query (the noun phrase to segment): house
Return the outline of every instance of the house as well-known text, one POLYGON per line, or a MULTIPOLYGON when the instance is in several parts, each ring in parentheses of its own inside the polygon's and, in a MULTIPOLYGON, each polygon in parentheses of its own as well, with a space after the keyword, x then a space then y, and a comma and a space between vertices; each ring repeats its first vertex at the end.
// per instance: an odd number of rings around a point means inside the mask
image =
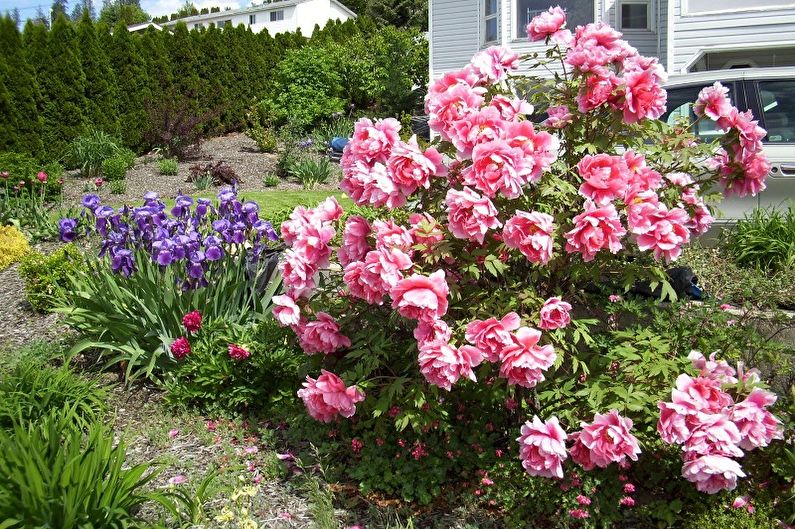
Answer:
POLYGON ((160 32, 163 28, 162 26, 156 23, 149 21, 151 22, 146 22, 129 26, 127 28, 129 33, 143 33, 150 27, 152 27, 160 32))
POLYGON ((624 38, 644 55, 658 57, 669 73, 675 74, 729 68, 795 65, 795 0, 429 0, 430 78, 434 79, 449 71, 462 68, 476 52, 493 45, 506 45, 523 54, 546 49, 544 42, 532 43, 527 40, 525 28, 529 20, 552 5, 559 5, 567 11, 567 27, 573 30, 576 26, 599 20, 606 22, 624 33, 624 38))
POLYGON ((303 35, 310 35, 316 24, 323 28, 330 19, 344 21, 356 17, 355 13, 336 0, 279 0, 247 8, 213 12, 182 18, 161 23, 162 28, 171 29, 179 22, 184 22, 189 29, 207 28, 212 25, 222 28, 227 25, 236 26, 242 24, 248 27, 254 32, 260 32, 267 29, 271 35, 286 32, 294 32, 300 29, 303 35))

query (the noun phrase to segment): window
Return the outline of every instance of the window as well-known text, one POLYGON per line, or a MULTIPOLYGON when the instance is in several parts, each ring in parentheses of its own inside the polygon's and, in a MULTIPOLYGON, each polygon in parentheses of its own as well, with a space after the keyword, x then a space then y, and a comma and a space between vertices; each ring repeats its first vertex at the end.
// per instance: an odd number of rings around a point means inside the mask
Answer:
POLYGON ((649 2, 622 2, 620 5, 619 17, 620 15, 619 25, 619 29, 624 30, 651 30, 650 18, 651 6, 649 2))
POLYGON ((194 29, 199 30, 197 29, 201 28, 201 24, 197 23, 196 22, 193 26, 194 29))
MULTIPOLYGON (((594 0, 562 0, 560 1, 552 2, 552 5, 559 5, 566 11, 567 19, 566 27, 573 31, 578 25, 583 25, 594 22, 594 0)), ((550 6, 550 0, 515 0, 516 12, 516 16, 515 20, 516 26, 515 32, 516 38, 527 38, 526 26, 534 17, 544 11, 548 10, 550 6)))
POLYGON ((484 28, 483 37, 484 43, 490 43, 498 40, 498 15, 497 8, 498 4, 497 0, 484 0, 484 28))
POLYGON ((249 25, 253 25, 256 24, 256 16, 255 14, 251 14, 250 16, 249 14, 249 25))
POLYGON ((685 14, 694 14, 706 12, 713 12, 771 8, 779 8, 789 6, 795 4, 794 0, 721 0, 719 3, 714 0, 686 0, 683 6, 683 10, 685 14))
POLYGON ((795 81, 790 80, 760 81, 758 85, 764 125, 768 133, 765 141, 771 143, 790 143, 795 142, 795 81))
MULTIPOLYGON (((678 118, 687 118, 691 123, 697 120, 693 110, 693 106, 701 89, 712 84, 711 82, 704 85, 700 85, 677 88, 672 88, 667 91, 667 106, 668 112, 661 117, 670 125, 674 125, 678 118)), ((694 132, 698 137, 706 141, 712 141, 719 135, 723 134, 712 120, 708 119, 703 119, 697 122, 694 132)), ((723 85, 729 87, 729 96, 733 103, 737 101, 734 83, 728 83, 724 82, 723 85)))
POLYGON ((270 14, 270 20, 271 22, 282 21, 284 20, 284 10, 279 10, 275 11, 271 11, 270 14))
POLYGON ((231 27, 232 23, 232 21, 230 20, 222 20, 224 21, 219 21, 218 24, 219 28, 223 28, 228 26, 231 27))

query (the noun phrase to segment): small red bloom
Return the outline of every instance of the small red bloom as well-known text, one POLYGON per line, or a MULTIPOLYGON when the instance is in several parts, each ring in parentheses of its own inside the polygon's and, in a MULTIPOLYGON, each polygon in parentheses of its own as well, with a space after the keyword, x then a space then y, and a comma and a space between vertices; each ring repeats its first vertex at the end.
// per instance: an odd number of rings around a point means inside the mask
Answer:
POLYGON ((228 349, 230 358, 237 360, 244 360, 250 357, 250 352, 244 348, 236 344, 229 344, 228 349))
POLYGON ((173 355, 177 360, 181 360, 190 354, 191 350, 191 346, 186 337, 179 337, 171 344, 170 349, 173 355))
POLYGON ((183 324, 188 331, 194 333, 201 329, 202 321, 202 315, 198 310, 194 310, 184 315, 182 320, 183 324))

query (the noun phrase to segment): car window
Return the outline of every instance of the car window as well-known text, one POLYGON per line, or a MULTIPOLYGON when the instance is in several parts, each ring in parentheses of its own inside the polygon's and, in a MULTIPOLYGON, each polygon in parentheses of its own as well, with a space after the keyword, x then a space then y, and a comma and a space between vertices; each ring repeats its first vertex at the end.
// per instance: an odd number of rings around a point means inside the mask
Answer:
POLYGON ((758 82, 760 102, 762 110, 764 126, 768 133, 765 141, 771 143, 780 143, 795 142, 795 80, 773 80, 758 82))
MULTIPOLYGON (((693 106, 702 88, 712 85, 714 83, 706 83, 701 85, 683 87, 667 89, 667 111, 661 118, 672 126, 679 117, 687 117, 692 122, 697 119, 693 111, 693 106)), ((696 125, 694 132, 697 136, 706 141, 711 141, 722 134, 714 122, 708 119, 702 119, 696 125)), ((729 94, 733 101, 736 100, 734 87, 734 83, 723 83, 731 89, 729 94)))

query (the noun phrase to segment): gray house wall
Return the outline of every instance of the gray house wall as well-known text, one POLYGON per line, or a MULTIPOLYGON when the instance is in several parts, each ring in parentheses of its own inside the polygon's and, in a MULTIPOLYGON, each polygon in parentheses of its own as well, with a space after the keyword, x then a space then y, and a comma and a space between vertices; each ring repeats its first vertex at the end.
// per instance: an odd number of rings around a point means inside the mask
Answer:
POLYGON ((429 0, 430 62, 430 79, 435 79, 447 72, 462 68, 479 49, 481 38, 481 0, 429 0))

